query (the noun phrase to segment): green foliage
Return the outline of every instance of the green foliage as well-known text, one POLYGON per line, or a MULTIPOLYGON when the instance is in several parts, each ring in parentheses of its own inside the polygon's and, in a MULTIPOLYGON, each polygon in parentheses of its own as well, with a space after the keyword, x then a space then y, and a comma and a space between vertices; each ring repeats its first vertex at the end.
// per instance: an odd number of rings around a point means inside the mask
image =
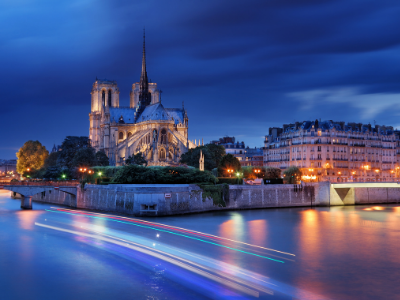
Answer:
POLYGON ((232 185, 243 184, 243 179, 241 178, 240 177, 238 182, 238 179, 235 177, 218 177, 218 183, 221 184, 226 183, 224 184, 232 185))
POLYGON ((190 149, 185 153, 181 155, 180 162, 187 165, 199 168, 200 151, 202 151, 204 158, 204 165, 205 169, 210 171, 218 166, 220 161, 225 154, 225 148, 222 146, 212 144, 208 144, 204 146, 199 146, 195 148, 190 149))
POLYGON ((109 166, 109 159, 104 151, 100 150, 95 155, 95 165, 98 166, 109 166))
POLYGON ((143 165, 147 166, 147 162, 144 157, 142 153, 140 152, 138 152, 138 153, 132 156, 130 156, 125 160, 125 164, 128 165, 143 165))
POLYGON ((210 198, 213 200, 213 204, 216 206, 221 207, 226 207, 226 204, 225 199, 228 199, 229 195, 229 188, 228 184, 211 185, 199 184, 199 186, 202 190, 202 196, 203 202, 204 202, 206 198, 210 198))
POLYGON ((46 168, 52 167, 56 167, 57 165, 57 161, 59 153, 60 152, 52 152, 54 153, 50 153, 48 157, 46 159, 44 163, 44 164, 43 168, 48 169, 46 168))
POLYGON ((88 147, 84 148, 78 149, 74 156, 71 165, 72 168, 85 167, 90 167, 96 165, 95 151, 92 147, 88 147))
POLYGON ((75 167, 74 162, 74 158, 79 149, 86 148, 90 148, 90 145, 88 137, 83 137, 67 136, 63 142, 61 146, 61 150, 62 149, 59 153, 57 160, 57 165, 60 169, 65 167, 71 170, 75 167))
POLYGON ((17 163, 17 172, 20 174, 26 175, 30 173, 26 170, 29 168, 31 173, 43 167, 45 161, 49 155, 49 153, 43 145, 38 141, 34 141, 30 140, 25 143, 19 150, 16 154, 17 158, 18 158, 17 163))
POLYGON ((104 167, 97 166, 89 168, 94 172, 94 177, 99 176, 99 173, 103 174, 101 176, 103 177, 112 178, 117 172, 123 168, 122 166, 108 166, 104 167))
POLYGON ((129 184, 178 184, 201 183, 215 183, 216 179, 210 172, 206 171, 202 172, 196 169, 180 167, 163 167, 151 168, 135 165, 128 165, 121 168, 112 178, 112 183, 129 184))
POLYGON ((207 144, 206 146, 210 153, 212 157, 213 162, 215 163, 213 168, 217 168, 222 158, 222 157, 226 155, 226 152, 224 147, 220 145, 211 144, 207 144))
POLYGON ((218 167, 218 172, 219 176, 229 176, 229 173, 226 171, 229 169, 235 170, 234 171, 232 175, 233 176, 235 176, 236 172, 242 171, 241 170, 241 165, 238 159, 231 154, 226 154, 228 155, 223 156, 218 167))
POLYGON ((283 175, 284 173, 284 182, 290 184, 297 184, 301 179, 302 174, 301 170, 297 167, 296 166, 292 166, 284 170, 283 175))

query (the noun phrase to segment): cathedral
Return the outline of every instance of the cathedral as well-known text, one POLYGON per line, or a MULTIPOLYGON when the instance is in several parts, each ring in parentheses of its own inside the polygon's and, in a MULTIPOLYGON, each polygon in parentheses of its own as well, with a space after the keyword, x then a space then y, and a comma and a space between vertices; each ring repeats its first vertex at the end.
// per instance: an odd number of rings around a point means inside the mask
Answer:
POLYGON ((91 93, 91 106, 89 136, 92 146, 96 151, 103 150, 109 158, 111 165, 122 165, 128 157, 141 152, 150 166, 158 165, 162 166, 179 164, 180 155, 196 145, 188 139, 188 117, 182 103, 182 108, 165 108, 161 102, 160 91, 155 83, 149 82, 146 67, 145 38, 143 36, 143 47, 142 66, 140 82, 133 83, 130 93, 130 107, 119 106, 119 89, 115 81, 95 79, 91 93))

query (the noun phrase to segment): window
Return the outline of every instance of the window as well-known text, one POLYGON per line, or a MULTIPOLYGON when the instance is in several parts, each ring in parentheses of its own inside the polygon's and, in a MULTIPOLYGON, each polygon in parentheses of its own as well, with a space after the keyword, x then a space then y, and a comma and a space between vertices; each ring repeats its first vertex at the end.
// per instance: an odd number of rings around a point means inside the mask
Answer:
POLYGON ((160 158, 161 160, 165 160, 166 156, 165 150, 162 148, 160 150, 160 158))
POLYGON ((166 129, 162 129, 161 132, 161 142, 162 144, 166 144, 167 142, 167 133, 166 129))
POLYGON ((111 99, 111 90, 109 90, 108 93, 108 105, 110 108, 112 104, 111 99))
POLYGON ((123 139, 123 132, 119 132, 119 139, 123 139))
POLYGON ((132 134, 131 132, 128 132, 128 138, 133 135, 132 134))
POLYGON ((105 92, 103 89, 102 94, 102 105, 105 106, 105 92))

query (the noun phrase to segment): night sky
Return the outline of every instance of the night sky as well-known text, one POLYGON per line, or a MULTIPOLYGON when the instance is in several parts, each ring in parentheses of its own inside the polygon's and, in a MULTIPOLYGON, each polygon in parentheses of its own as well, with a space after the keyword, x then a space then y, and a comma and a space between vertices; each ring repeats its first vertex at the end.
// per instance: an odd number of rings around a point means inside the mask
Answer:
POLYGON ((147 74, 163 91, 162 102, 165 107, 181 107, 184 100, 189 116, 189 139, 204 138, 205 142, 227 135, 234 136, 251 147, 263 145, 263 138, 269 127, 316 118, 389 125, 400 127, 400 1, 340 0, 325 1, 321 0, 249 0, 131 1, 50 0, 46 1, 3 0, 0 5, 1 121, 0 158, 15 158, 16 151, 28 140, 39 140, 50 150, 54 143, 59 145, 66 135, 87 136, 89 131, 90 91, 96 77, 116 80, 120 90, 120 106, 128 106, 131 83, 139 81, 141 64, 143 27, 146 27, 147 74))

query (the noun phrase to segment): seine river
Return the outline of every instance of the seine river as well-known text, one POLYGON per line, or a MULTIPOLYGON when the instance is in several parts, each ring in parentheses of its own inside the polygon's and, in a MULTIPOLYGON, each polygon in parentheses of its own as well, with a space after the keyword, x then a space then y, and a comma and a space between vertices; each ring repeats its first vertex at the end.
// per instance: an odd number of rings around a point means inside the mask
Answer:
POLYGON ((33 211, 21 211, 20 201, 11 199, 9 192, 0 190, 0 299, 226 299, 400 299, 400 205, 317 208, 294 208, 220 212, 158 218, 136 218, 78 210, 33 202, 33 211))

